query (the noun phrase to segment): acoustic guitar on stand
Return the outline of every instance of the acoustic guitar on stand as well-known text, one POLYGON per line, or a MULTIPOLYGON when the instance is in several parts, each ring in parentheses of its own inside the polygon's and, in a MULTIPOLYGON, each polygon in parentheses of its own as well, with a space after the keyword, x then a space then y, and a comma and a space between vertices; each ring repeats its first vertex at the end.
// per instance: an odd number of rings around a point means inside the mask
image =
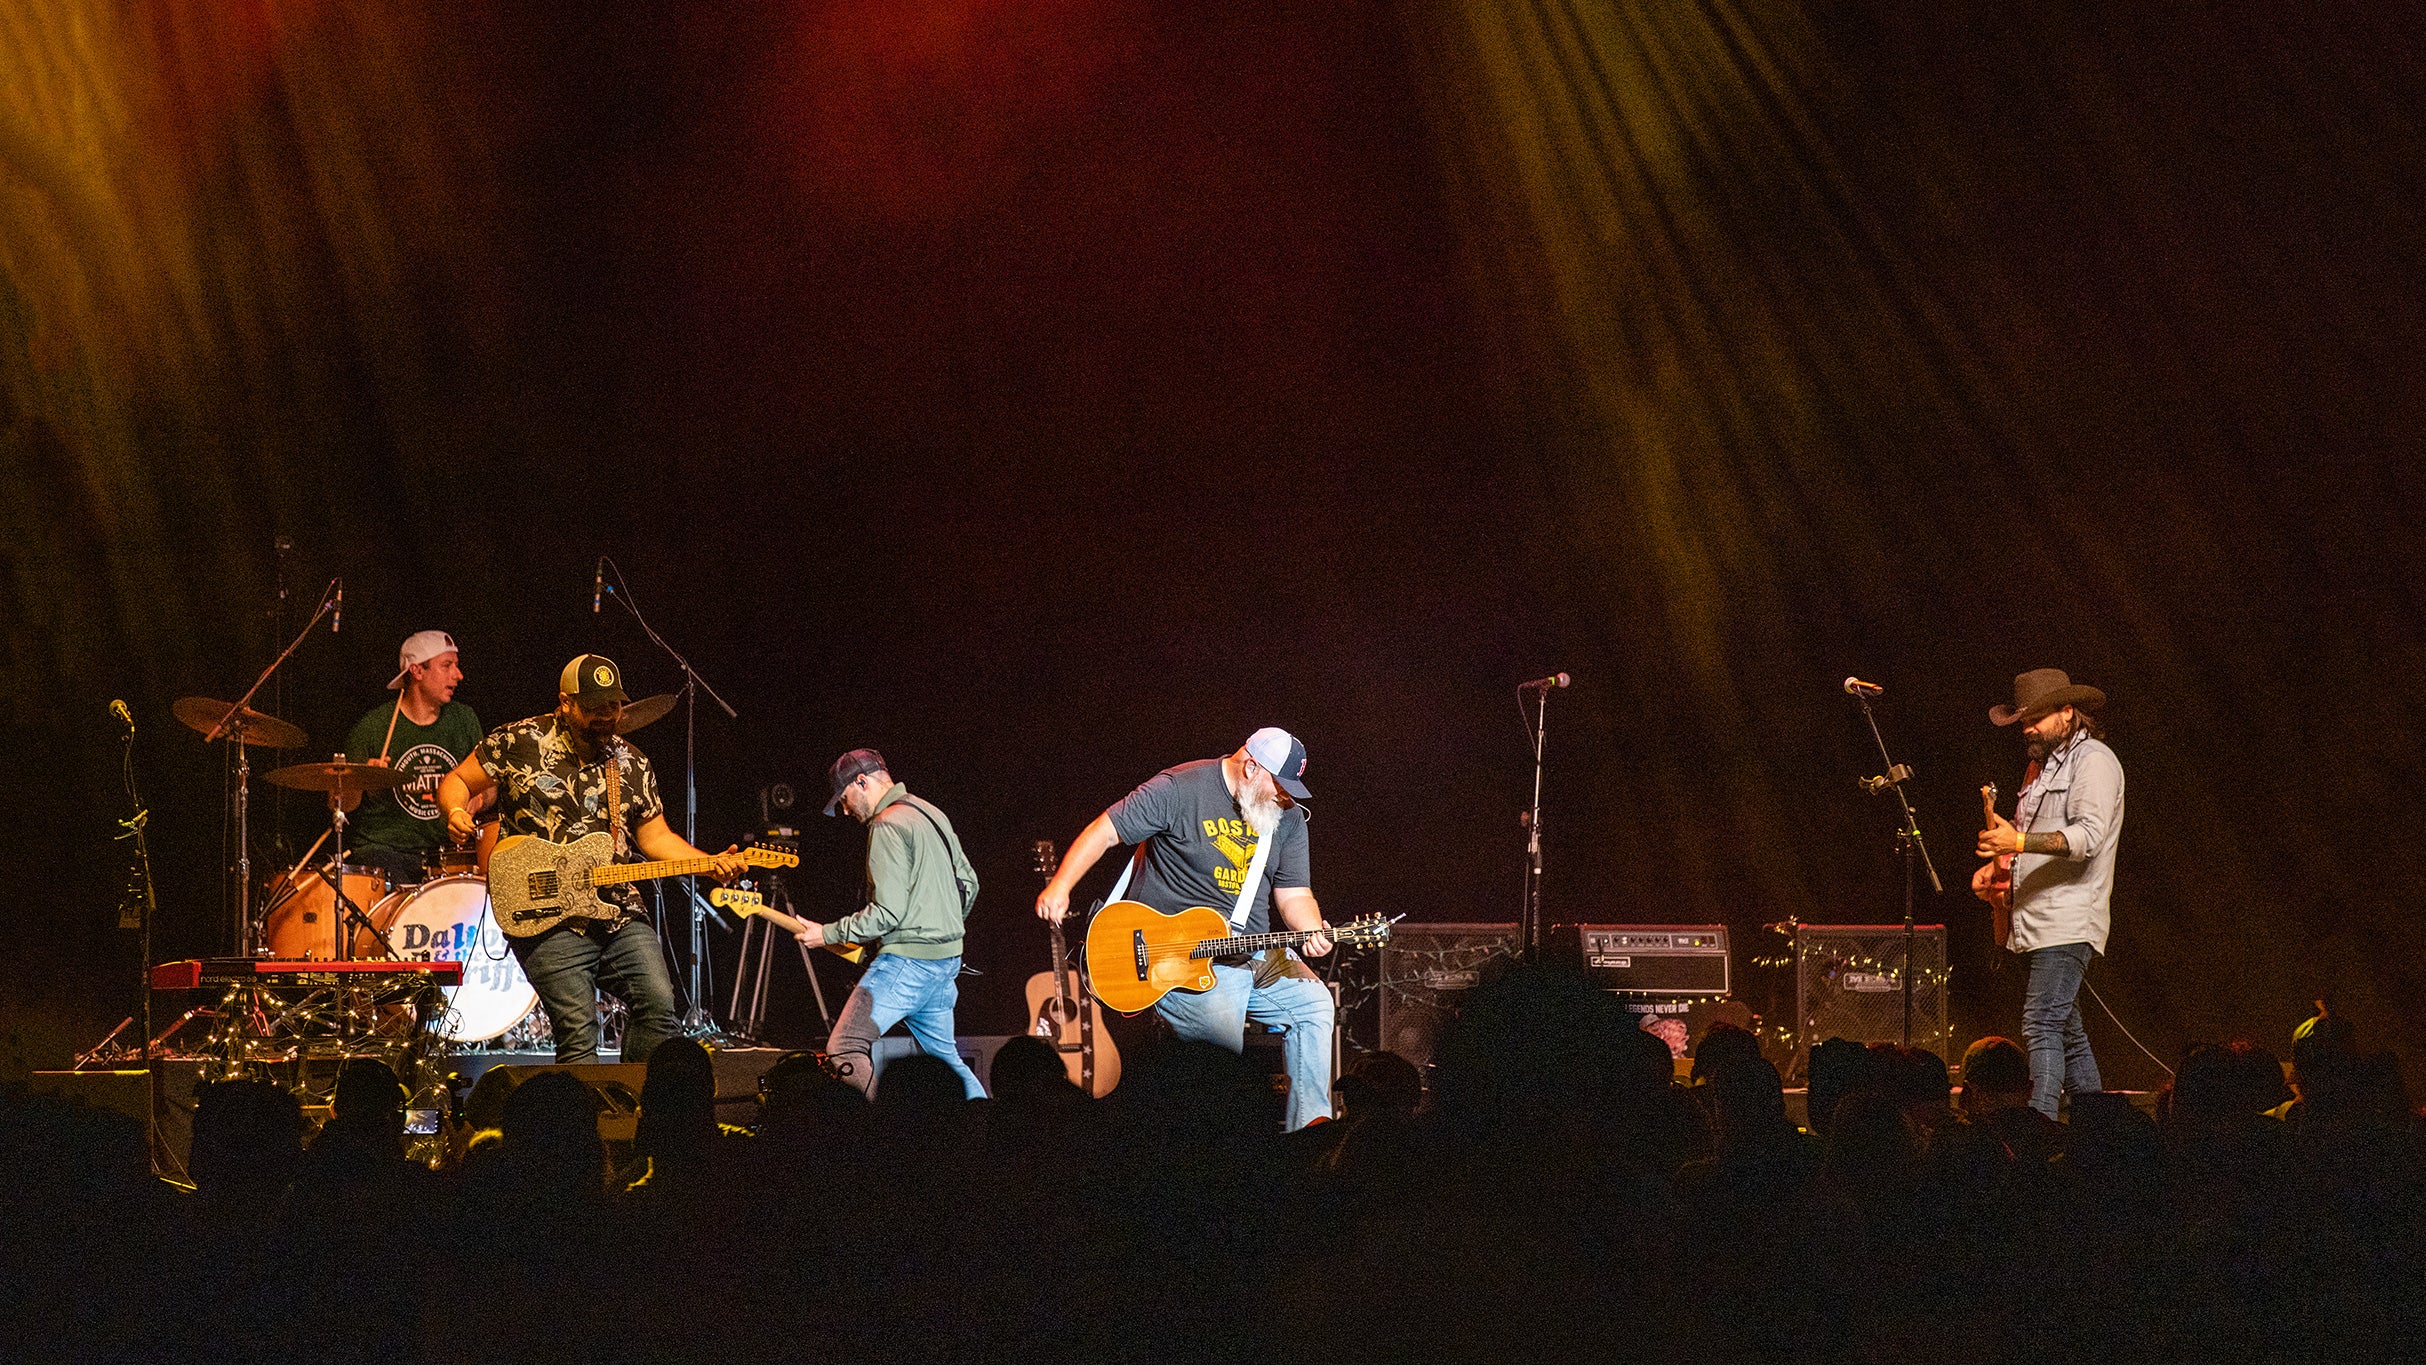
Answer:
POLYGON ((1215 958, 1251 955, 1273 947, 1290 947, 1326 933, 1342 947, 1377 947, 1389 942, 1392 921, 1374 913, 1345 924, 1314 929, 1248 934, 1235 933, 1222 912, 1202 906, 1167 915, 1138 902, 1122 901, 1105 906, 1089 923, 1085 947, 1088 985, 1104 1004, 1126 1015, 1147 1009, 1172 989, 1203 991, 1215 985, 1215 958))
MULTIPOLYGON (((1030 1035, 1048 1040, 1061 1056, 1073 1083, 1094 1098, 1103 1098, 1118 1084, 1121 1072, 1120 1056, 1100 1017, 1100 1007, 1087 989, 1081 972, 1073 971, 1062 924, 1050 921, 1052 968, 1032 975, 1026 987, 1030 1035)), ((1058 863, 1058 850, 1052 840, 1038 840, 1032 845, 1035 871, 1049 879, 1058 863)))

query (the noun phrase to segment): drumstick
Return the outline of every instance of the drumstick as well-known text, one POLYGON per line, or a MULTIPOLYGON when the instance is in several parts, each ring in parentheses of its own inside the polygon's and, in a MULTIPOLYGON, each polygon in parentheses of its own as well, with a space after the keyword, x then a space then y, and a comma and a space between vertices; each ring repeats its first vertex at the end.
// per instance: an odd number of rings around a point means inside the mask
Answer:
POLYGON ((401 699, 400 695, 391 714, 391 721, 381 747, 378 757, 383 762, 388 756, 388 750, 401 713, 401 699))
POLYGON ((329 836, 330 830, 324 829, 284 880, 281 889, 294 884, 296 878, 310 862, 313 855, 321 845, 329 836))

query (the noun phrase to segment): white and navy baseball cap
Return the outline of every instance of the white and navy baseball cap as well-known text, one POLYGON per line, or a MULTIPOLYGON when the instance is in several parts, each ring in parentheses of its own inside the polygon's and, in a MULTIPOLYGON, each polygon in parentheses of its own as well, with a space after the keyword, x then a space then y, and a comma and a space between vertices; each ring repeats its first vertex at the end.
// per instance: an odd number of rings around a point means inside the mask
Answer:
POLYGON ((1277 727, 1265 727, 1252 734, 1245 746, 1248 756, 1273 775, 1277 784, 1294 799, 1309 800, 1310 792, 1302 780, 1307 760, 1306 746, 1290 733, 1277 727))
POLYGON ((401 645, 399 655, 400 671, 386 687, 390 690, 401 690, 408 679, 413 666, 427 662, 449 652, 458 652, 458 645, 447 632, 436 630, 425 630, 413 634, 401 645))

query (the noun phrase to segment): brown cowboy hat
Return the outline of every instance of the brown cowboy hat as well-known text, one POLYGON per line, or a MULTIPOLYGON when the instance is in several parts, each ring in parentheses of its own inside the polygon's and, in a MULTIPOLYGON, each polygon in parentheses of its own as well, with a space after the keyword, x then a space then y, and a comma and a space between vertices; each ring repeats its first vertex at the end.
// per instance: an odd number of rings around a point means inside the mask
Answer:
POLYGON ((2072 683, 2065 671, 2049 668, 2020 673, 2014 680, 2014 704, 1991 706, 1988 715, 1993 724, 2001 727, 2034 721, 2067 705, 2093 711, 2103 706, 2106 695, 2098 688, 2072 683))

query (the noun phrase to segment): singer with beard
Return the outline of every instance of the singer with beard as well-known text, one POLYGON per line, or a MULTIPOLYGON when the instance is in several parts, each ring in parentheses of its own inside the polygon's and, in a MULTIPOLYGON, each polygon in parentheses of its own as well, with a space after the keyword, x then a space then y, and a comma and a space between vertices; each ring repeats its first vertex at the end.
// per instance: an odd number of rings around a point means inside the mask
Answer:
MULTIPOLYGON (((1115 845, 1137 845, 1134 875, 1123 897, 1167 914, 1202 905, 1230 916, 1245 886, 1247 871, 1262 840, 1274 841, 1241 933, 1269 933, 1275 913, 1289 929, 1314 930, 1325 926, 1311 887, 1303 745, 1286 731, 1266 726, 1229 756, 1186 763, 1160 772, 1101 814, 1078 836, 1037 900, 1038 916, 1057 923, 1066 918, 1075 884, 1115 845)), ((1216 985, 1203 992, 1172 990, 1154 1006, 1179 1037, 1241 1051, 1248 1020, 1284 1030, 1283 1054, 1290 1083, 1286 1123, 1292 1131, 1329 1115, 1334 1007, 1329 991, 1295 954, 1277 948, 1265 957, 1215 960, 1216 985)), ((1303 944, 1305 954, 1319 957, 1332 950, 1330 938, 1319 934, 1303 944)))
MULTIPOLYGON (((617 833, 621 846, 617 862, 711 858, 670 829, 650 763, 616 731, 627 698, 617 666, 600 655, 584 654, 570 662, 560 676, 559 703, 553 712, 507 724, 488 734, 440 784, 438 797, 450 835, 460 843, 473 835, 472 803, 483 794, 495 791, 501 835, 523 834, 566 843, 600 832, 617 833), (609 790, 620 790, 620 802, 610 811, 609 790)), ((598 1051, 597 996, 601 987, 624 1002, 628 1013, 621 1060, 640 1063, 672 1030, 677 1013, 670 973, 634 886, 625 884, 598 890, 626 913, 613 920, 568 920, 536 936, 509 941, 550 1018, 558 1064, 594 1062, 598 1051)), ((745 869, 736 847, 714 857, 717 879, 730 883, 745 869)))
POLYGON ((2077 1001, 2086 969, 2108 942, 2111 901, 2125 805, 2125 772, 2093 715, 2106 702, 2102 690, 2073 683, 2062 669, 2037 669, 2015 677, 2013 705, 1991 707, 1990 720, 1999 727, 2020 724, 2030 764, 2012 822, 1996 814, 1978 836, 1977 854, 1990 860, 1973 879, 1973 892, 1984 900, 1992 897, 1998 858, 2011 854, 2012 929, 2007 947, 2028 961, 2023 1033, 2030 1063, 2033 1108, 2052 1120, 2064 1091, 2077 1096, 2103 1090, 2077 1001))

